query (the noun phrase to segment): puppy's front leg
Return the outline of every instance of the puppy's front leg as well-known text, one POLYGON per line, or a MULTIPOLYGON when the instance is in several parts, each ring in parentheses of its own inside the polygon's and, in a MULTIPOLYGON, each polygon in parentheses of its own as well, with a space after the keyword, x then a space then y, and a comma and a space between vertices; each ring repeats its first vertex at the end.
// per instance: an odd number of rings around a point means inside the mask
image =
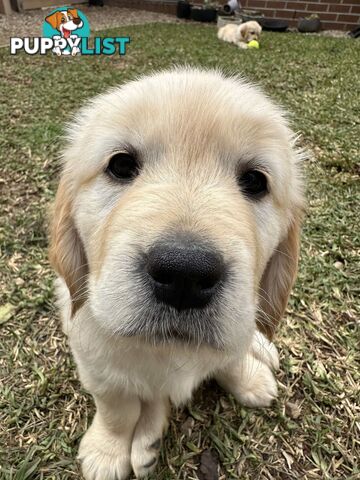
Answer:
POLYGON ((86 480, 125 480, 129 475, 131 471, 131 444, 136 424, 140 416, 141 406, 140 400, 135 396, 113 395, 111 396, 95 397, 95 401, 97 409, 93 422, 81 441, 78 457, 82 464, 82 471, 86 480))
POLYGON ((274 344, 258 331, 256 331, 250 348, 245 357, 231 364, 225 369, 221 371, 216 375, 216 379, 221 386, 234 395, 239 402, 247 406, 254 407, 265 407, 270 405, 273 399, 277 398, 277 385, 273 373, 279 366, 278 352, 274 344))
POLYGON ((142 402, 141 407, 141 413, 140 418, 136 427, 132 445, 131 456, 131 460, 132 466, 137 478, 141 478, 146 476, 153 471, 156 465, 161 444, 161 438, 168 425, 168 418, 170 407, 168 399, 160 398, 150 402, 142 402))

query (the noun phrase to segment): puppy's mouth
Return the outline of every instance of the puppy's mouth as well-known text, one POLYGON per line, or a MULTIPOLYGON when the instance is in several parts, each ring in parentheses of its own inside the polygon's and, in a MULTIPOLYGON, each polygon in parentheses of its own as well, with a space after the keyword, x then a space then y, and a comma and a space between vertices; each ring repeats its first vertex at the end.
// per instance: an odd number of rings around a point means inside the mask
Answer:
POLYGON ((202 345, 206 345, 218 350, 223 350, 225 347, 223 340, 224 335, 219 320, 219 313, 217 308, 213 308, 204 310, 185 310, 180 312, 163 304, 154 303, 148 306, 128 325, 124 325, 118 333, 123 336, 130 337, 139 337, 147 343, 153 345, 162 345, 174 343, 188 344, 197 347, 202 345))
POLYGON ((68 22, 66 25, 71 28, 68 28, 64 27, 64 25, 61 26, 61 30, 64 38, 68 39, 71 35, 73 31, 78 29, 82 27, 83 26, 83 22, 79 19, 74 19, 73 22, 74 25, 73 26, 71 22, 68 22))
POLYGON ((62 30, 62 31, 64 38, 67 38, 65 39, 69 38, 71 34, 71 30, 69 30, 63 27, 62 30))

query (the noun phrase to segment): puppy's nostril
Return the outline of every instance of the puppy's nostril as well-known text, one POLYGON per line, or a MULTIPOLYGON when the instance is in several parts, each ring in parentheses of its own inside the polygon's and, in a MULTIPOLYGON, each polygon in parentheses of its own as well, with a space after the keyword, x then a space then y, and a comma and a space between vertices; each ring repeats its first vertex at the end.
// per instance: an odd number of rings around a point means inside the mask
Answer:
POLYGON ((222 258, 218 253, 200 244, 185 242, 156 243, 149 251, 146 264, 146 270, 152 282, 155 296, 157 300, 170 305, 180 310, 191 308, 201 308, 208 304, 216 292, 217 288, 224 276, 224 266, 222 258))
POLYGON ((154 281, 160 284, 165 285, 170 285, 174 280, 173 276, 168 272, 164 270, 163 270, 156 265, 152 264, 148 265, 147 271, 154 281))

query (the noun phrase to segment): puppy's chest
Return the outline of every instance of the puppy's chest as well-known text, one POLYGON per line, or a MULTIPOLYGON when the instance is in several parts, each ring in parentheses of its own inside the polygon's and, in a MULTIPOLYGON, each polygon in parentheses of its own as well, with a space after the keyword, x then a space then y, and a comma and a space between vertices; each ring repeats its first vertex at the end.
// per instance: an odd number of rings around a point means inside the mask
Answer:
POLYGON ((203 379, 207 377, 219 367, 220 358, 207 350, 175 347, 158 348, 141 345, 135 338, 126 338, 110 339, 100 333, 98 328, 88 320, 85 328, 80 319, 77 327, 68 332, 71 346, 78 368, 81 379, 87 389, 100 392, 109 391, 126 391, 148 400, 158 397, 170 397, 173 403, 180 404, 186 401, 190 398, 193 391, 203 379))
POLYGON ((115 361, 112 365, 113 374, 118 377, 119 382, 126 382, 130 388, 139 396, 145 398, 153 398, 157 396, 165 396, 170 397, 174 404, 179 404, 184 402, 190 398, 193 391, 208 373, 208 366, 203 362, 202 358, 195 359, 192 355, 185 355, 178 352, 166 354, 161 354, 139 348, 127 349, 126 355, 116 355, 115 361))

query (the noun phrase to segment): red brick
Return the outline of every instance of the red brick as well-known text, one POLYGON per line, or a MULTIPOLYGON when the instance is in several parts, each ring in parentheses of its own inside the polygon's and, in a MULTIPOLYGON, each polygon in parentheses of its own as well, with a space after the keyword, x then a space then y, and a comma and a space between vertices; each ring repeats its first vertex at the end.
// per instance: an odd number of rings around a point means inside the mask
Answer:
POLYGON ((354 25, 347 24, 343 23, 333 22, 322 22, 322 29, 324 30, 328 30, 330 29, 347 31, 352 30, 354 27, 354 25))
POLYGON ((306 9, 306 3, 302 2, 297 2, 291 1, 293 2, 287 2, 287 9, 299 11, 300 10, 305 11, 306 9))
MULTIPOLYGON (((319 0, 319 3, 332 4, 340 4, 341 2, 341 0, 319 0)), ((350 1, 352 0, 348 0, 350 1)))
POLYGON ((328 5, 324 4, 316 3, 307 3, 307 11, 312 12, 323 12, 328 10, 328 5))
POLYGON ((319 16, 320 20, 323 21, 333 21, 331 22, 337 21, 338 14, 334 13, 327 12, 325 13, 320 13, 319 16))
POLYGON ((309 12, 305 12, 301 11, 300 12, 296 12, 295 18, 298 20, 300 19, 307 18, 309 16, 309 12))
POLYGON ((336 4, 332 4, 330 5, 329 6, 329 11, 333 12, 342 13, 350 13, 351 7, 352 6, 336 4))
POLYGON ((275 14, 275 18, 287 19, 291 19, 294 18, 294 12, 289 10, 276 10, 275 14))
POLYGON ((303 18, 309 15, 309 13, 303 10, 279 10, 287 13, 288 18, 303 18))
POLYGON ((285 8, 286 2, 282 1, 269 1, 268 0, 267 5, 268 8, 281 9, 285 8))
POLYGON ((252 0, 248 2, 248 4, 249 8, 253 8, 255 9, 262 8, 266 7, 266 1, 268 0, 252 0))
POLYGON ((247 9, 252 9, 259 8, 259 4, 261 4, 261 6, 265 6, 266 5, 266 1, 264 0, 248 0, 245 5, 245 3, 243 2, 241 2, 242 7, 249 8, 247 9))
POLYGON ((360 14, 360 5, 353 5, 351 8, 351 13, 358 14, 360 14))
POLYGON ((355 15, 348 15, 340 14, 338 18, 339 23, 340 22, 349 23, 357 23, 359 20, 359 16, 354 14, 355 15))
MULTIPOLYGON (((319 0, 319 3, 336 4, 340 4, 341 2, 341 0, 319 0)), ((348 0, 350 1, 352 0, 348 0)))

